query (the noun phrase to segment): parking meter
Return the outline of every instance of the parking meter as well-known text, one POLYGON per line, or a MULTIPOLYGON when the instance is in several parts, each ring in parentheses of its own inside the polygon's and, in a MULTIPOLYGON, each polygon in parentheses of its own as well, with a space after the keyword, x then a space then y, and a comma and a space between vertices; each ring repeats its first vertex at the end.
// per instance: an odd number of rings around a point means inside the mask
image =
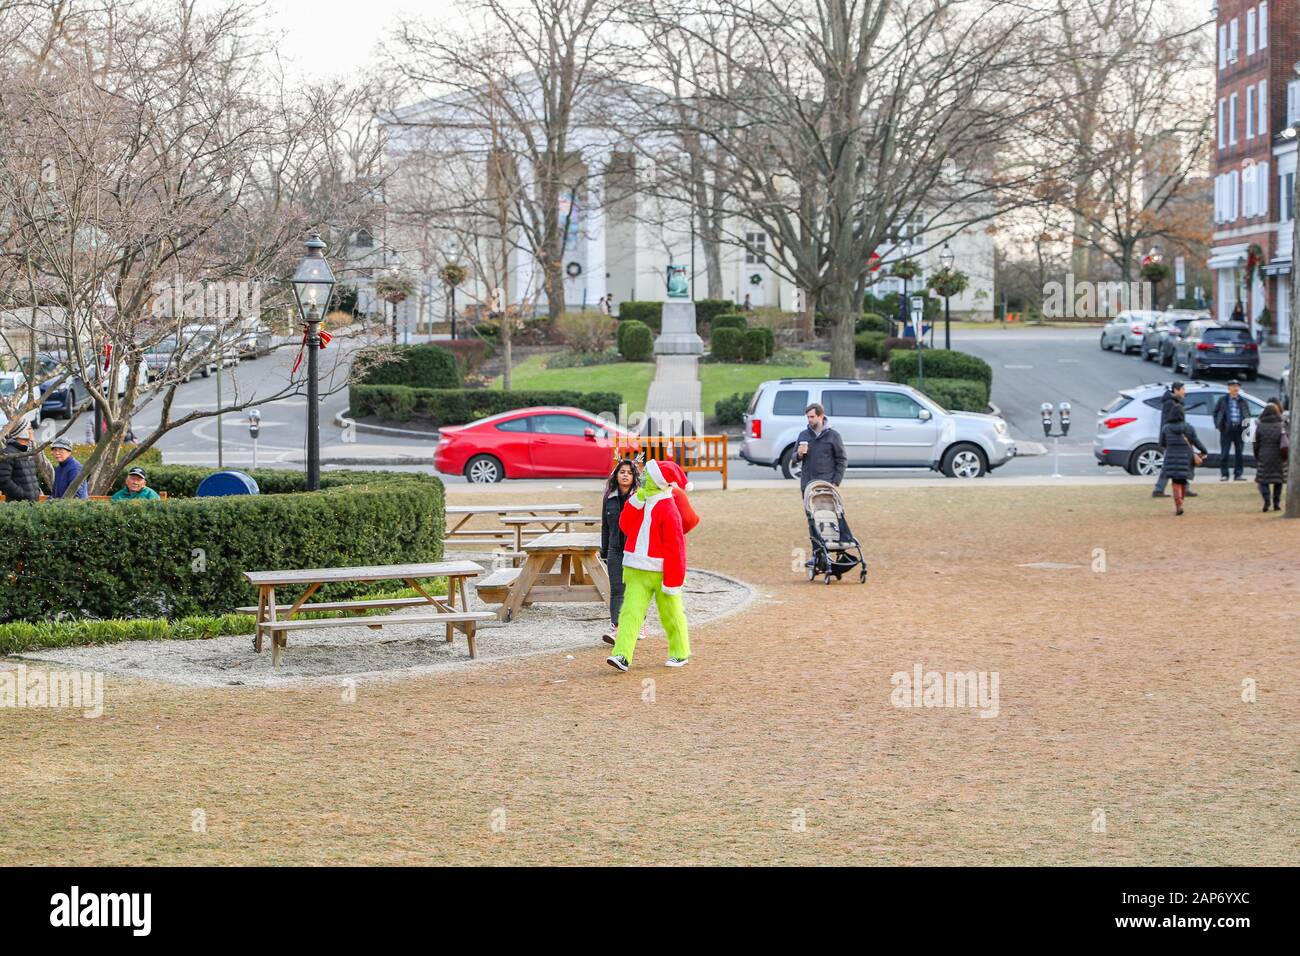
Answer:
POLYGON ((248 414, 250 437, 255 440, 259 437, 260 423, 260 411, 256 409, 251 409, 248 414))
POLYGON ((1041 404, 1041 415, 1042 425, 1045 437, 1050 437, 1052 428, 1053 405, 1047 401, 1041 404))
POLYGON ((1059 407, 1060 420, 1063 436, 1068 436, 1071 420, 1071 405, 1067 402, 1062 402, 1059 407))

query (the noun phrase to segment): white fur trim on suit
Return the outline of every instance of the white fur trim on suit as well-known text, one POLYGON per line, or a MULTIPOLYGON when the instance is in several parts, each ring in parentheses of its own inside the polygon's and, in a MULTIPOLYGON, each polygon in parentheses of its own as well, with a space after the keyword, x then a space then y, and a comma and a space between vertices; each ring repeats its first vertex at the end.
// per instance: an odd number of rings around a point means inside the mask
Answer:
POLYGON ((673 595, 680 594, 682 591, 682 586, 676 587, 663 587, 662 589, 663 593, 673 595))

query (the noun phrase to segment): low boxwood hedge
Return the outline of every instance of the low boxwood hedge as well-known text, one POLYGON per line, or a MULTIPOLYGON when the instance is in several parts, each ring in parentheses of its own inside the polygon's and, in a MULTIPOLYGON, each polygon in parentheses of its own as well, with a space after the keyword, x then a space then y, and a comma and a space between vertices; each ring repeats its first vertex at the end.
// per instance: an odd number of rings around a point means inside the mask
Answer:
MULTIPOLYGON (((992 383, 992 368, 987 362, 971 354, 944 349, 924 349, 924 366, 927 379, 931 375, 938 378, 965 379, 982 382, 987 390, 992 383)), ((890 376, 892 381, 904 382, 916 376, 918 367, 918 356, 914 350, 890 355, 890 376)))
POLYGON ((740 361, 744 332, 738 328, 728 327, 714 328, 711 338, 710 356, 716 361, 729 362, 740 361))
POLYGON ((855 334, 855 355, 857 359, 866 360, 882 360, 882 347, 886 339, 886 333, 868 330, 855 334))
POLYGON ((663 302, 657 301, 632 301, 620 302, 617 317, 620 322, 624 322, 633 320, 642 322, 658 333, 662 326, 662 314, 663 302))
POLYGON ((618 334, 618 346, 620 354, 628 361, 647 361, 653 356, 654 334, 646 324, 638 320, 631 320, 619 323, 618 334))
POLYGON ((767 338, 764 334, 764 328, 745 329, 742 336, 741 345, 741 356, 743 361, 753 363, 762 362, 768 355, 767 347, 768 343, 767 338))
POLYGON ((360 351, 353 363, 359 371, 356 380, 359 384, 380 385, 401 385, 419 388, 459 388, 462 384, 461 368, 456 356, 444 349, 432 344, 413 345, 380 345, 368 347, 360 351))
POLYGON ((743 419, 752 398, 752 393, 742 393, 738 392, 719 400, 715 404, 715 423, 719 426, 739 425, 743 424, 743 419))
POLYGON ((734 301, 727 299, 702 299, 694 301, 695 306, 697 329, 702 331, 710 325, 715 317, 722 314, 731 314, 735 307, 734 301))
MULTIPOLYGON (((320 493, 274 493, 302 488, 302 474, 270 470, 252 472, 263 494, 202 499, 184 498, 211 469, 156 465, 150 472, 151 485, 174 496, 165 501, 126 503, 101 502, 17 503, 0 509, 0 620, 159 618, 225 614, 238 606, 256 604, 256 592, 243 576, 245 571, 434 561, 441 558, 444 529, 444 487, 436 477, 411 473, 327 472, 320 493)), ((357 594, 360 586, 336 585, 321 589, 321 598, 357 594)))
POLYGON ((908 380, 908 384, 922 392, 949 410, 960 411, 987 412, 988 392, 983 383, 973 380, 936 377, 932 378, 927 374, 923 385, 915 378, 908 380))
POLYGON ((727 328, 735 328, 743 331, 748 328, 748 320, 744 315, 732 313, 726 314, 719 314, 712 319, 711 326, 711 331, 715 332, 720 329, 727 328))
POLYGON ((555 390, 433 389, 416 389, 400 386, 380 386, 352 385, 350 389, 350 414, 353 418, 374 416, 384 420, 402 422, 418 419, 440 425, 464 424, 494 414, 539 405, 574 406, 596 414, 606 412, 616 414, 622 401, 619 393, 555 390))

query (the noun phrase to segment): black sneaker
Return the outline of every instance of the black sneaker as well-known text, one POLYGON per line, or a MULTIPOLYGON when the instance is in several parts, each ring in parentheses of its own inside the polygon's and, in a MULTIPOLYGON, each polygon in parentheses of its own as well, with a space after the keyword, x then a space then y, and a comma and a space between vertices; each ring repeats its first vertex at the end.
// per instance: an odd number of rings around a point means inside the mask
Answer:
POLYGON ((623 672, 628 671, 629 665, 625 657, 618 655, 607 657, 607 663, 623 672))
POLYGON ((1185 497, 1196 497, 1200 494, 1196 492, 1189 489, 1183 493, 1185 497))
POLYGON ((1234 476, 1234 481, 1243 481, 1247 480, 1244 475, 1234 476))
POLYGON ((1153 490, 1151 494, 1152 498, 1167 498, 1171 496, 1166 492, 1153 490))

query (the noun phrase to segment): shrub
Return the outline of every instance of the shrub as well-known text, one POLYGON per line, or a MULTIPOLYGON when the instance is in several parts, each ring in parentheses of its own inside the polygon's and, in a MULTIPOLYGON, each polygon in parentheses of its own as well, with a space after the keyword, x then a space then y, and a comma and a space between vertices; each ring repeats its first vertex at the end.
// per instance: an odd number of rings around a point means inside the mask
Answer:
POLYGON ((695 301, 697 328, 702 329, 709 327, 716 316, 723 314, 730 314, 734 309, 734 301, 727 299, 704 299, 695 301))
POLYGON ((776 340, 775 333, 772 328, 765 326, 760 326, 751 331, 757 331, 763 336, 764 342, 764 359, 770 358, 774 355, 776 346, 776 340))
POLYGON ((762 329, 748 329, 743 332, 741 343, 741 357, 744 362, 761 362, 767 357, 767 339, 762 329))
POLYGON ((656 301, 626 301, 619 304, 618 318, 619 322, 639 321, 645 324, 657 333, 662 329, 662 313, 663 303, 656 301))
POLYGON ((491 347, 488 342, 482 339, 472 338, 440 342, 438 348, 451 352, 455 357, 462 376, 476 372, 481 366, 491 352, 491 347))
POLYGON ((768 361, 772 364, 782 366, 799 367, 806 367, 811 365, 810 353, 800 349, 792 348, 783 348, 775 351, 768 361))
POLYGON ((589 367, 623 361, 621 354, 613 351, 593 352, 584 352, 565 351, 551 354, 543 364, 548 369, 576 368, 589 367))
POLYGON ((621 324, 620 331, 620 351, 624 358, 630 361, 647 361, 652 357, 654 344, 654 332, 644 323, 636 320, 632 320, 621 324))
POLYGON ((360 352, 354 362, 359 371, 358 383, 369 385, 399 385, 417 388, 459 388, 463 382, 455 356, 450 352, 432 344, 415 345, 392 345, 370 346, 360 352))
POLYGON ((711 340, 711 356, 715 361, 730 362, 735 362, 740 359, 744 333, 740 329, 732 327, 714 328, 711 340))
POLYGON ((880 360, 893 363, 892 353, 896 351, 913 350, 917 347, 914 337, 886 337, 880 347, 880 360))
MULTIPOLYGON (((941 405, 951 410, 983 412, 987 410, 988 402, 988 393, 983 383, 973 380, 936 377, 932 378, 927 375, 922 388, 917 378, 909 379, 907 383, 927 395, 941 405)), ((929 362, 928 351, 926 361, 927 367, 929 362)))
MULTIPOLYGON (((237 606, 255 603, 257 594, 244 576, 244 571, 434 561, 441 558, 444 527, 443 485, 436 477, 409 473, 328 472, 318 493, 275 493, 303 487, 302 474, 271 469, 252 472, 264 494, 203 499, 178 497, 196 486, 212 469, 160 466, 151 470, 151 484, 175 497, 152 503, 73 502, 13 506, 0 510, 0 565, 9 573, 0 594, 0 620, 162 617, 227 613, 237 606)), ((360 586, 333 586, 322 589, 321 598, 354 594, 360 586)))
POLYGON ((743 424, 743 417, 749 406, 753 393, 736 393, 728 397, 719 400, 715 405, 715 420, 717 425, 722 426, 743 424))
POLYGON ((890 323, 881 315, 875 313, 867 312, 855 324, 855 333, 869 332, 877 332, 887 336, 891 330, 890 323))
POLYGON ((748 329, 748 321, 745 316, 738 314, 720 314, 713 318, 711 324, 711 331, 716 331, 723 328, 734 328, 742 331, 748 329))
POLYGON ((876 331, 862 331, 855 336, 855 355, 858 360, 880 360, 883 345, 887 337, 885 333, 876 331))
MULTIPOLYGON (((985 386, 986 395, 992 381, 992 370, 989 364, 976 356, 961 352, 941 349, 925 349, 924 364, 927 377, 932 374, 937 378, 964 379, 981 382, 985 386)), ((903 382, 917 375, 917 357, 914 352, 910 354, 903 354, 891 359, 890 377, 892 381, 903 382)))
POLYGON ((600 353, 608 349, 616 338, 617 321, 596 311, 588 312, 566 312, 557 319, 557 330, 560 336, 574 351, 584 353, 600 353))
POLYGON ((350 387, 350 416, 355 417, 374 416, 385 420, 406 421, 414 418, 440 425, 464 424, 494 414, 539 405, 574 406, 595 413, 607 412, 616 413, 623 400, 621 394, 605 392, 583 392, 562 390, 532 391, 484 389, 413 389, 401 386, 354 386, 350 387), (388 418, 393 412, 400 413, 403 417, 388 418))

